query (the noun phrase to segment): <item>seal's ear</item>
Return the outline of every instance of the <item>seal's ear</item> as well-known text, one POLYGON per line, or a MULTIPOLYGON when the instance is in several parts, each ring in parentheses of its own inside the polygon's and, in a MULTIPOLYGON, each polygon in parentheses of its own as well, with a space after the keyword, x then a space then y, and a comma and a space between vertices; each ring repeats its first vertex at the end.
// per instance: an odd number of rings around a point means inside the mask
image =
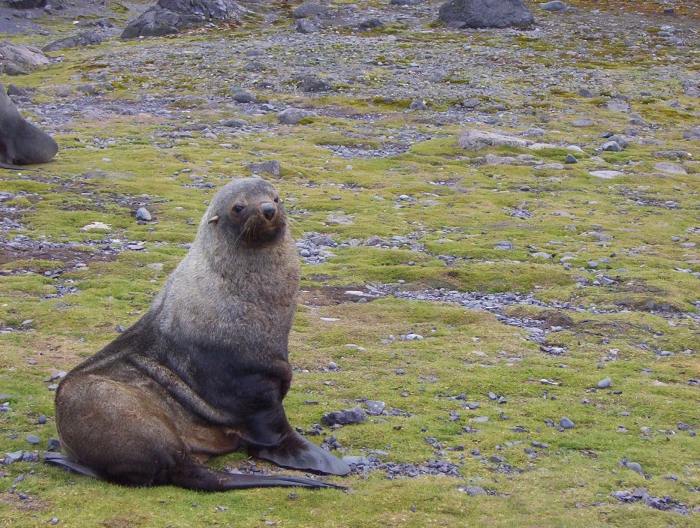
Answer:
POLYGON ((217 224, 220 216, 216 215, 212 217, 208 220, 208 223, 212 223, 217 224))

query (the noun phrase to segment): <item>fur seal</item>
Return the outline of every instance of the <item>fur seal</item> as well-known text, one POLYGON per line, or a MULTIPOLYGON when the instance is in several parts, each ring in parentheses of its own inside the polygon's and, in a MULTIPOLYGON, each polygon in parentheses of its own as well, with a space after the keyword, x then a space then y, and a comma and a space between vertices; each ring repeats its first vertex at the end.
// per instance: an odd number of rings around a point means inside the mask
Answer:
POLYGON ((55 140, 48 134, 27 121, 22 117, 7 93, 2 83, 0 81, 0 167, 8 169, 22 169, 21 165, 29 165, 47 163, 54 157, 58 150, 58 146, 55 140))
POLYGON ((275 486, 338 487, 312 479, 231 474, 209 468, 199 461, 245 448, 250 454, 285 467, 325 474, 344 475, 350 472, 349 465, 297 434, 288 422, 281 402, 290 388, 292 370, 288 360, 288 335, 292 326, 300 277, 299 260, 283 206, 274 187, 263 179, 237 179, 221 188, 202 219, 191 250, 168 279, 146 315, 99 352, 76 367, 62 381, 56 393, 56 422, 62 446, 69 458, 59 456, 47 461, 87 474, 122 484, 141 486, 168 484, 196 490, 219 491, 240 488, 275 486))

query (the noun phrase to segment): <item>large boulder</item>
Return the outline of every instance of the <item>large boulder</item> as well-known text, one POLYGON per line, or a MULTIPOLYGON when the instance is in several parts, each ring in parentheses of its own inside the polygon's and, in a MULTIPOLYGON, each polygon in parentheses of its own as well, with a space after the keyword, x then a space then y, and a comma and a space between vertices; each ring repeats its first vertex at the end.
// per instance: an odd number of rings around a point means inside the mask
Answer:
POLYGON ((494 28, 517 27, 527 27, 534 24, 534 17, 522 0, 450 0, 440 7, 438 19, 450 27, 494 28))
POLYGON ((27 121, 22 117, 0 82, 0 167, 11 168, 15 166, 47 163, 54 157, 58 149, 56 141, 48 134, 27 121))
POLYGON ((182 30, 203 25, 209 22, 238 22, 248 11, 235 1, 231 0, 158 0, 158 2, 139 17, 129 22, 121 36, 122 40, 142 36, 159 36, 177 33, 182 30))
POLYGON ((26 74, 36 69, 37 67, 49 64, 49 60, 40 49, 34 47, 16 44, 6 41, 0 43, 0 72, 9 75, 17 75, 26 74))

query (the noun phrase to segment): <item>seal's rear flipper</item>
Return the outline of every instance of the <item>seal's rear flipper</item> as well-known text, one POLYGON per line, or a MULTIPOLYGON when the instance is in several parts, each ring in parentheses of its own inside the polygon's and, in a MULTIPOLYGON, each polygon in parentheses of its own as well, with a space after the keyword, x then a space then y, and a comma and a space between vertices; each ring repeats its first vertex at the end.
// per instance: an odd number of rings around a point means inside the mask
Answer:
POLYGON ((199 491, 224 491, 238 489, 265 487, 294 487, 347 489, 346 487, 305 478, 281 476, 262 476, 246 474, 233 474, 213 469, 199 463, 193 462, 179 465, 167 471, 165 480, 157 484, 168 484, 199 491))
POLYGON ((44 462, 48 464, 62 467, 76 473, 100 480, 104 480, 101 476, 91 468, 61 454, 56 453, 54 454, 48 454, 44 456, 44 462))
POLYGON ((309 471, 317 473, 338 475, 343 476, 349 474, 351 469, 348 464, 327 451, 312 443, 297 433, 293 432, 276 446, 267 446, 249 449, 250 453, 257 457, 271 461, 283 467, 309 471))

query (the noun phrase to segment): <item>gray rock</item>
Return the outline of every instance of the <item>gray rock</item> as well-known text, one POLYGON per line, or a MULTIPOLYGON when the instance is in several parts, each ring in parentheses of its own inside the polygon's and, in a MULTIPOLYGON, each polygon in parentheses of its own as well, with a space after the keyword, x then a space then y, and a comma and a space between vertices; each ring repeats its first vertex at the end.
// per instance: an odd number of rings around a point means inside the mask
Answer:
POLYGON ((567 154, 564 163, 569 164, 573 164, 578 163, 578 162, 577 158, 573 155, 571 154, 567 154))
POLYGON ((249 125, 248 121, 238 118, 232 119, 227 119, 219 121, 219 125, 231 128, 239 128, 249 125))
POLYGON ((264 63, 257 61, 252 61, 245 65, 244 70, 250 72, 258 72, 266 70, 266 67, 264 63))
POLYGON ((622 99, 618 98, 613 98, 608 102, 607 107, 608 110, 618 112, 625 112, 625 113, 630 111, 630 106, 628 102, 622 99))
POLYGON ((450 27, 490 28, 521 27, 527 27, 534 24, 534 17, 522 0, 450 0, 440 7, 438 19, 450 27))
POLYGON ((386 405, 385 402, 381 401, 366 400, 364 403, 369 408, 368 413, 374 416, 381 415, 384 410, 386 405))
POLYGON ((608 377, 598 382, 597 387, 601 389, 609 388, 612 384, 612 379, 608 377))
POLYGON ((303 34, 310 34, 316 32, 320 29, 318 25, 313 21, 309 19, 300 19, 295 23, 294 27, 296 32, 303 34))
POLYGON ((43 47, 41 51, 48 52, 57 51, 63 49, 77 47, 81 47, 100 44, 104 41, 103 36, 95 31, 82 33, 53 42, 43 47))
POLYGON ((29 435, 26 437, 26 441, 33 445, 37 445, 40 443, 40 439, 38 436, 34 435, 29 435))
POLYGON ((589 174, 598 178, 605 179, 612 179, 619 176, 622 176, 624 173, 620 171, 608 170, 603 170, 601 171, 590 171, 589 174))
POLYGON ((416 5, 423 3, 424 0, 390 0, 389 5, 407 6, 411 6, 416 5))
POLYGON ((553 1, 547 2, 543 4, 540 4, 540 8, 552 12, 566 10, 567 7, 565 3, 557 0, 558 1, 553 1))
POLYGON ((683 136, 685 139, 692 140, 700 140, 700 127, 694 127, 689 130, 683 132, 683 136))
POLYGON ((253 94, 248 92, 242 91, 234 94, 233 98, 235 102, 242 103, 252 103, 256 101, 256 96, 253 94))
POLYGON ((417 99, 415 99, 410 103, 409 108, 412 110, 419 110, 421 111, 428 110, 428 107, 424 101, 417 99))
POLYGON ((312 112, 297 108, 288 108, 277 114, 277 119, 283 124, 289 124, 291 125, 296 124, 303 119, 315 116, 316 114, 312 112))
POLYGON ((53 438, 49 438, 48 447, 48 451, 60 451, 61 447, 60 440, 52 437, 53 438))
POLYGON ((26 98, 31 98, 33 95, 31 91, 25 88, 17 86, 13 84, 9 84, 7 88, 7 94, 10 96, 16 96, 26 98))
POLYGON ((602 147, 603 151, 620 152, 623 150, 622 148, 617 142, 613 141, 609 141, 605 143, 604 143, 602 147))
POLYGON ((142 221, 150 221, 152 220, 152 216, 149 211, 145 208, 141 207, 137 210, 136 215, 136 219, 142 221))
POLYGON ((362 466, 370 466, 370 461, 367 457, 361 456, 344 456, 341 460, 349 465, 362 466))
POLYGON ((511 251, 514 249, 514 245, 512 242, 508 241, 499 241, 494 247, 494 249, 502 251, 511 251))
POLYGON ((465 492, 469 495, 473 496, 478 495, 485 495, 486 491, 482 488, 477 486, 460 486, 459 485, 458 490, 465 492))
POLYGON ((79 91, 89 95, 94 95, 98 92, 96 88, 93 84, 88 83, 86 84, 77 85, 76 88, 79 91))
POLYGON ((627 149, 625 148, 629 147, 629 143, 624 137, 617 135, 612 135, 608 137, 608 141, 613 141, 617 143, 623 149, 627 149))
POLYGON ((593 120, 588 118, 580 118, 572 122, 572 125, 576 127, 587 127, 592 126, 595 124, 593 120))
POLYGON ((47 423, 47 418, 46 416, 42 414, 37 419, 37 424, 38 424, 42 425, 47 423))
POLYGON ((560 420, 560 424, 562 428, 566 429, 570 429, 574 427, 574 422, 570 420, 570 419, 566 417, 562 417, 560 420))
POLYGON ((582 97, 589 98, 593 97, 595 96, 593 92, 587 89, 583 88, 578 90, 578 95, 582 97))
POLYGON ((19 451, 9 453, 5 453, 4 463, 9 465, 10 464, 22 460, 23 454, 24 456, 24 452, 23 450, 19 450, 19 451))
POLYGON ((691 97, 700 97, 700 82, 696 81, 687 80, 682 82, 682 87, 684 92, 686 96, 691 97))
POLYGON ((665 162, 662 162, 655 164, 654 168, 657 170, 672 174, 676 174, 683 175, 687 174, 687 172, 683 167, 673 163, 665 162))
POLYGON ((341 411, 336 411, 324 414, 321 420, 322 423, 329 426, 338 424, 343 425, 358 423, 366 420, 367 418, 364 410, 359 405, 353 409, 348 409, 341 411))
POLYGON ((304 2, 298 6, 293 9, 292 13, 295 19, 303 19, 312 17, 316 15, 325 14, 330 10, 326 7, 312 2, 304 2))
POLYGON ((476 151, 491 146, 507 146, 524 148, 531 144, 529 141, 516 137, 503 135, 491 132, 483 131, 476 129, 471 129, 460 134, 458 138, 458 146, 466 150, 476 151))
POLYGON ((19 75, 28 73, 36 69, 41 66, 45 66, 49 64, 49 60, 40 49, 30 46, 16 44, 6 41, 0 43, 0 73, 4 73, 8 75, 19 75))
POLYGON ((255 162, 248 164, 247 169, 252 172, 260 174, 261 173, 270 174, 276 177, 280 175, 281 166, 279 162, 275 160, 268 161, 260 162, 255 162))
POLYGON ((502 457, 494 455, 489 458, 490 461, 494 463, 498 463, 499 464, 505 462, 505 459, 502 457))

